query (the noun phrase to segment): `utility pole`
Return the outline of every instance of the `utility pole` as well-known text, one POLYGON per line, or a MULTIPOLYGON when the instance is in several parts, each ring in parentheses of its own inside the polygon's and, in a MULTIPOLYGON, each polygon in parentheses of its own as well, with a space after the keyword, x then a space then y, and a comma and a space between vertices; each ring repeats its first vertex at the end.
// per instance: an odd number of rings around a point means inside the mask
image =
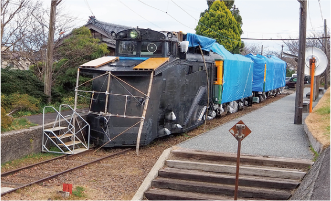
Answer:
POLYGON ((49 25, 49 30, 47 48, 47 59, 45 72, 44 77, 44 92, 48 97, 47 102, 50 103, 51 101, 51 96, 52 76, 53 56, 54 42, 55 22, 56 10, 56 6, 63 0, 51 0, 50 20, 49 25))
POLYGON ((295 109, 294 124, 302 124, 302 120, 303 100, 304 80, 304 75, 305 55, 306 34, 306 28, 307 8, 307 1, 305 0, 297 0, 300 4, 300 15, 299 36, 299 49, 297 73, 297 81, 296 92, 295 109))
MULTIPOLYGON (((326 39, 327 35, 327 26, 326 19, 324 19, 324 38, 325 36, 324 40, 325 54, 327 55, 328 53, 327 38, 326 39)), ((324 73, 324 79, 325 77, 324 84, 325 82, 324 89, 327 90, 328 88, 328 80, 329 70, 330 64, 329 61, 326 69, 324 73)))
POLYGON ((262 44, 261 51, 261 55, 263 55, 263 46, 262 44))
POLYGON ((283 44, 282 46, 281 55, 281 60, 283 56, 283 44))

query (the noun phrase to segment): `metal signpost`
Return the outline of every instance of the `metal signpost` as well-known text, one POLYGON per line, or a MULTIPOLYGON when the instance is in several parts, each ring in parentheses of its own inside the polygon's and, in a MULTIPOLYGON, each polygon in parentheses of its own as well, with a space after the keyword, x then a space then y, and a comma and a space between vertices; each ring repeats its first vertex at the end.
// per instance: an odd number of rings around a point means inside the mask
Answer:
POLYGON ((241 141, 251 133, 251 130, 244 124, 242 120, 241 120, 236 124, 229 130, 232 135, 237 139, 238 143, 237 157, 236 172, 235 189, 234 196, 234 200, 237 200, 238 189, 239 179, 239 171, 240 159, 241 141))

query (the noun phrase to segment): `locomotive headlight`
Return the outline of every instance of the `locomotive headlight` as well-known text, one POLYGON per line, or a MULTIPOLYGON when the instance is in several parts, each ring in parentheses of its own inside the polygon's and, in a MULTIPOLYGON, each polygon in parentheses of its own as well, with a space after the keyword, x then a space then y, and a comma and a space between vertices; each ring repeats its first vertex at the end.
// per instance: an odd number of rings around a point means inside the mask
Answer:
POLYGON ((138 32, 135 30, 131 30, 129 36, 130 34, 130 38, 135 39, 138 37, 138 32))

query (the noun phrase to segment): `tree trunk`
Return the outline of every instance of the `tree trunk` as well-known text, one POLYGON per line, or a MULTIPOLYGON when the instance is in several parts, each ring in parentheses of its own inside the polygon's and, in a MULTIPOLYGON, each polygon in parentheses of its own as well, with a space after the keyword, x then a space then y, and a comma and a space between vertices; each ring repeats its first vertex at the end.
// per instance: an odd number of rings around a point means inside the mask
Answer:
POLYGON ((51 5, 50 17, 49 30, 48 40, 47 49, 47 60, 44 78, 44 92, 48 97, 47 102, 50 103, 51 101, 51 94, 52 80, 52 76, 53 56, 54 41, 55 23, 55 18, 56 10, 57 0, 52 0, 51 5))

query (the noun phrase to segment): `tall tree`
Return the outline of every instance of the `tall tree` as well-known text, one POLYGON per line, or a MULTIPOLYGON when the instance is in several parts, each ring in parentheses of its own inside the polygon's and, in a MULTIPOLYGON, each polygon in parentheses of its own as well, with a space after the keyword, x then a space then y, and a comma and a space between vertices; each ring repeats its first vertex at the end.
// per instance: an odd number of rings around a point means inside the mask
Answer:
POLYGON ((58 62, 55 63, 53 69, 53 83, 59 92, 66 93, 69 91, 73 91, 75 86, 77 67, 82 64, 86 62, 103 56, 109 52, 105 43, 100 43, 100 40, 93 37, 90 31, 87 27, 79 27, 81 28, 74 29, 69 37, 63 41, 62 45, 55 49, 56 55, 58 62))
MULTIPOLYGON (((242 28, 242 17, 241 17, 239 9, 234 5, 234 0, 220 0, 224 2, 226 6, 231 12, 233 16, 234 16, 236 20, 241 26, 242 28)), ((204 16, 205 13, 208 12, 211 6, 215 1, 216 0, 207 0, 208 9, 207 9, 203 12, 201 12, 200 17, 204 16)), ((243 32, 241 28, 240 29, 240 34, 244 33, 243 32)))
POLYGON ((228 50, 233 53, 239 53, 239 50, 242 46, 240 35, 241 26, 236 20, 232 14, 223 1, 215 0, 208 10, 200 19, 196 28, 195 29, 197 34, 205 36, 216 39, 217 42, 222 45, 228 50))

